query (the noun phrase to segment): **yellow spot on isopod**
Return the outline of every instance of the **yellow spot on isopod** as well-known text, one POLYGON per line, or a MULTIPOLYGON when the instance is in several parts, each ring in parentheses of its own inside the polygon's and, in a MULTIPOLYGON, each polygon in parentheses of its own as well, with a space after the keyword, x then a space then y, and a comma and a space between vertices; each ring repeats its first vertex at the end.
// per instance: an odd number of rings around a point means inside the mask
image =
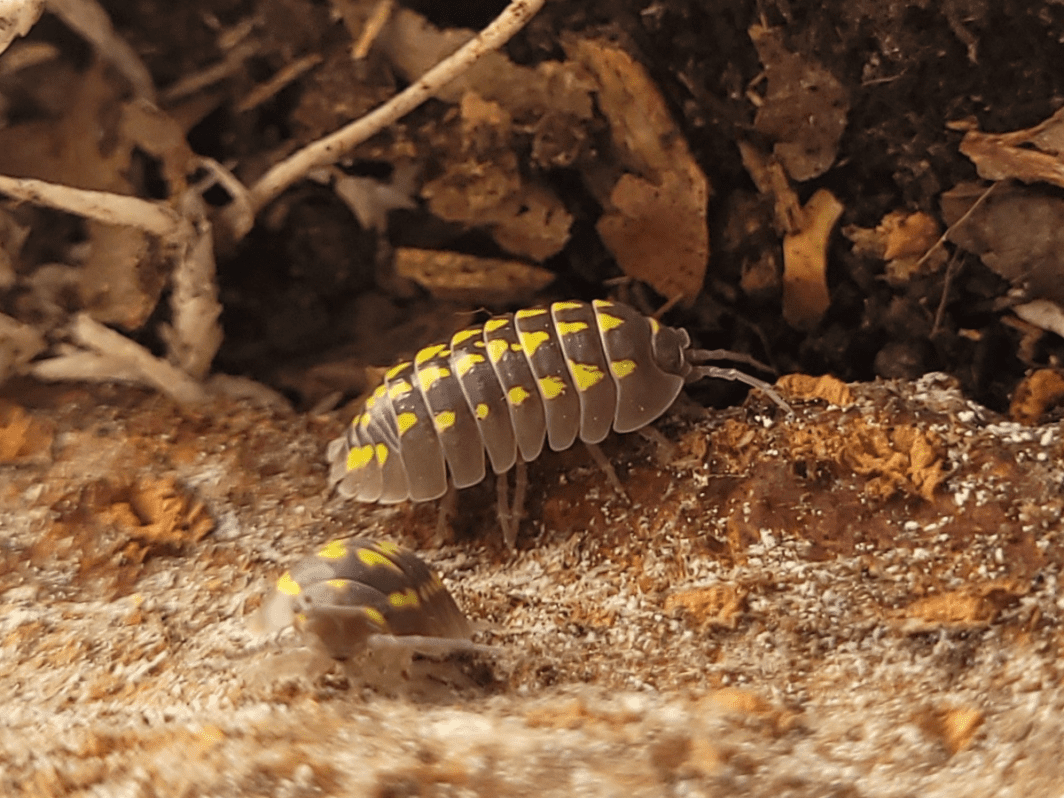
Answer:
POLYGON ((507 391, 507 398, 511 405, 520 406, 523 402, 529 398, 531 394, 524 387, 516 386, 507 391))
POLYGON ((447 344, 438 344, 432 346, 426 347, 417 352, 414 362, 415 366, 419 366, 436 357, 447 353, 447 344))
POLYGON ((366 607, 363 611, 368 620, 383 631, 388 631, 388 625, 383 615, 377 610, 372 608, 366 607))
POLYGON ((478 403, 475 409, 476 413, 478 419, 483 420, 487 418, 490 412, 488 405, 484 403, 478 403))
POLYGON ((576 322, 559 322, 556 324, 556 328, 559 334, 563 336, 570 335, 588 328, 588 326, 585 322, 580 321, 576 322))
POLYGON ((370 567, 385 567, 398 572, 402 573, 402 569, 386 556, 377 550, 369 548, 359 548, 357 552, 358 559, 364 564, 370 567))
POLYGON ((349 584, 350 580, 339 578, 326 580, 325 584, 330 587, 336 590, 341 590, 346 588, 349 584))
POLYGON ((526 309, 520 310, 515 313, 515 319, 527 319, 536 317, 547 313, 547 310, 543 308, 534 308, 530 309, 526 309))
POLYGON ((434 419, 436 429, 441 433, 454 426, 456 419, 456 414, 452 411, 445 411, 436 415, 434 419))
POLYGON ((418 371, 417 377, 422 391, 425 392, 429 391, 434 384, 450 376, 451 374, 450 370, 439 366, 429 366, 418 371))
POLYGON ((596 366, 588 364, 573 362, 569 362, 577 387, 582 391, 587 391, 601 381, 605 376, 604 372, 596 366))
POLYGON ((276 584, 276 590, 281 594, 293 597, 298 596, 301 591, 299 584, 293 578, 289 572, 285 572, 278 580, 276 584))
POLYGON ((405 380, 401 380, 390 387, 388 392, 389 398, 393 401, 399 397, 408 393, 413 389, 410 383, 405 380))
POLYGON ((555 376, 550 376, 539 379, 539 383, 541 391, 546 399, 554 399, 564 393, 565 385, 563 380, 555 376))
POLYGON ((362 414, 358 414, 352 419, 351 424, 352 427, 358 426, 364 416, 362 414))
POLYGON ((650 324, 652 334, 657 334, 661 328, 660 323, 655 319, 651 317, 647 317, 650 324))
POLYGON ((371 396, 366 400, 364 408, 365 411, 369 411, 385 394, 387 390, 386 385, 382 384, 376 388, 371 396))
POLYGON ((398 415, 396 421, 400 437, 416 425, 418 420, 415 413, 407 412, 398 415))
POLYGON ((345 558, 349 554, 348 547, 342 541, 334 540, 326 544, 323 548, 318 551, 316 556, 325 559, 329 559, 336 560, 345 558))
POLYGON ((410 361, 404 361, 394 366, 387 371, 385 377, 386 381, 391 381, 410 366, 410 361))
POLYGON ((401 554, 402 550, 399 545, 389 541, 376 541, 375 544, 378 549, 384 553, 391 556, 397 556, 401 554))
POLYGON ((568 310, 576 310, 580 309, 585 305, 581 302, 577 301, 562 301, 553 303, 551 306, 552 311, 556 312, 568 310))
POLYGON ((457 332, 451 339, 450 346, 453 350, 461 344, 470 339, 482 335, 482 328, 478 327, 457 332))
POLYGON ((632 373, 636 368, 635 362, 631 360, 620 360, 618 361, 612 361, 610 365, 612 371, 616 377, 620 379, 625 377, 632 373))
POLYGON ((508 348, 508 345, 506 341, 501 339, 495 339, 490 341, 489 341, 487 346, 489 357, 493 363, 498 363, 506 352, 508 348))
POLYGON ((529 357, 533 356, 538 347, 547 342, 551 338, 546 331, 528 332, 519 332, 519 337, 523 350, 529 357))
POLYGON ((367 414, 363 414, 361 418, 361 422, 360 422, 362 429, 367 429, 370 425, 372 418, 367 414))
POLYGON ((372 461, 374 454, 372 445, 366 445, 364 446, 356 447, 349 450, 347 458, 347 471, 353 471, 358 470, 365 467, 372 461))
POLYGON ((484 362, 484 356, 475 354, 466 354, 457 359, 454 364, 455 371, 459 377, 464 377, 476 364, 484 362))
POLYGON ((387 460, 389 453, 387 445, 383 443, 377 443, 375 449, 375 455, 379 465, 383 467, 387 460))
POLYGON ((514 342, 509 345, 511 349, 516 352, 523 352, 524 350, 521 343, 517 342, 514 342))
POLYGON ((503 328, 509 324, 509 319, 505 318, 494 318, 488 320, 484 325, 484 331, 490 333, 503 328))
POLYGON ((416 593, 411 587, 404 592, 397 591, 389 594, 388 599, 390 605, 397 608, 408 607, 415 607, 419 606, 420 602, 416 593))
POLYGON ((598 325, 601 331, 605 332, 621 326, 624 324, 624 320, 618 317, 604 313, 597 314, 598 325))

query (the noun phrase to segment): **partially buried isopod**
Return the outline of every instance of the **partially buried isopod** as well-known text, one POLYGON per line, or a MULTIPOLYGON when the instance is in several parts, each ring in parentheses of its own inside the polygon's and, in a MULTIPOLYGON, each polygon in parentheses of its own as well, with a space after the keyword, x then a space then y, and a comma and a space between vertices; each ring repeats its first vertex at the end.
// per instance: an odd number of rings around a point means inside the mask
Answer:
POLYGON ((440 579, 418 556, 394 543, 364 539, 330 542, 283 574, 261 608, 254 625, 261 630, 278 630, 291 624, 311 646, 338 660, 350 660, 376 647, 402 647, 425 653, 484 648, 470 643, 471 626, 440 579))
POLYGON ((736 369, 705 365, 731 353, 692 349, 686 330, 668 327, 622 303, 598 300, 591 303, 566 301, 492 318, 482 325, 457 332, 450 341, 421 349, 413 360, 393 366, 343 434, 329 445, 330 478, 342 496, 365 502, 391 503, 440 499, 452 484, 459 489, 479 483, 486 475, 485 451, 497 476, 518 466, 515 512, 507 506, 505 478, 498 477, 498 515, 508 545, 515 543, 525 481, 524 464, 539 457, 545 440, 555 452, 569 448, 578 437, 592 448, 612 430, 623 433, 638 430, 658 418, 671 406, 685 384, 708 376, 739 381, 761 389, 788 413, 791 409, 768 384, 736 369))

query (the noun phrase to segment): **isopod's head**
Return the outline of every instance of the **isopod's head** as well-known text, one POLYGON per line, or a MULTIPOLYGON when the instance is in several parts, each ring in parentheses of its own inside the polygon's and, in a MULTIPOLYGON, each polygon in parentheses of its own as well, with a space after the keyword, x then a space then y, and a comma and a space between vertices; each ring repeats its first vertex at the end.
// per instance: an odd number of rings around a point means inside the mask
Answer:
POLYGON ((249 621, 249 626, 252 632, 259 634, 276 632, 292 624, 296 607, 296 599, 301 591, 300 587, 292 577, 290 572, 286 572, 278 581, 273 589, 267 596, 258 611, 254 613, 249 621))
POLYGON ((308 645, 322 650, 334 659, 345 660, 361 654, 366 649, 368 640, 372 635, 390 634, 391 630, 383 613, 375 607, 380 593, 369 586, 346 579, 332 579, 308 586, 301 594, 296 603, 292 624, 308 645))
POLYGON ((687 361, 686 353, 690 346, 690 337, 685 329, 664 326, 650 318, 652 330, 652 349, 654 360, 661 369, 668 374, 684 377, 691 371, 692 365, 687 361))
POLYGON ((277 581, 275 588, 252 619, 252 629, 258 632, 277 631, 291 624, 309 645, 336 659, 348 659, 363 653, 373 635, 468 639, 471 632, 469 623, 437 576, 414 554, 392 543, 359 539, 347 541, 332 541, 296 564, 277 581))

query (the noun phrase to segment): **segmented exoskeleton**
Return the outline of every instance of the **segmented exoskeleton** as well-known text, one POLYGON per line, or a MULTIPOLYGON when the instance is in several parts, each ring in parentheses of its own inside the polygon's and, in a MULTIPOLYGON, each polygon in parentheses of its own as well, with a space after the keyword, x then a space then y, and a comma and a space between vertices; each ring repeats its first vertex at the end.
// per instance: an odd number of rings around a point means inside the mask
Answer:
POLYGON ((415 554, 391 542, 354 539, 331 542, 295 565, 278 580, 274 590, 263 605, 254 626, 262 630, 276 630, 292 624, 307 641, 336 659, 347 660, 365 651, 378 640, 422 650, 483 649, 468 643, 472 628, 439 577, 415 554))
MULTIPOLYGON (((591 303, 568 301, 491 318, 482 325, 457 332, 450 341, 421 349, 412 360, 392 367, 342 437, 329 444, 330 476, 341 495, 365 502, 388 503, 437 499, 447 493, 449 481, 458 489, 479 483, 486 475, 485 454, 497 476, 518 465, 518 497, 524 486, 523 465, 539 456, 545 440, 555 452, 569 448, 577 438, 594 447, 612 430, 623 433, 641 429, 664 413, 687 382, 707 377, 737 380, 762 389, 783 408, 790 409, 768 384, 735 369, 704 365, 707 360, 719 360, 729 353, 691 349, 686 330, 668 327, 622 303, 597 300, 591 303)), ((516 539, 518 521, 505 504, 506 480, 499 478, 499 517, 508 545, 516 539)))

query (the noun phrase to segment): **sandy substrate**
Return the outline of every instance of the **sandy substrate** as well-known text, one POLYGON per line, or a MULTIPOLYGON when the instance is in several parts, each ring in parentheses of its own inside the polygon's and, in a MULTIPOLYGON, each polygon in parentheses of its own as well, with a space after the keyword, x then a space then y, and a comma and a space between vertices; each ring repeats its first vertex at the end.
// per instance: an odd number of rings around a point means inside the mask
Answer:
POLYGON ((965 401, 946 379, 932 375, 919 382, 851 386, 853 403, 798 398, 790 420, 762 398, 729 412, 673 413, 655 426, 673 446, 669 451, 636 435, 611 438, 605 449, 625 485, 627 500, 616 495, 584 450, 546 456, 534 464, 528 514, 516 554, 507 552, 492 521, 494 490, 489 481, 460 495, 455 543, 434 547, 435 507, 378 508, 344 503, 325 495, 324 447, 343 422, 228 402, 194 415, 152 395, 123 389, 21 388, 9 391, 0 422, 0 706, 0 792, 6 795, 741 796, 1052 796, 1064 793, 1064 696, 1060 669, 1061 441, 1059 426, 1022 427, 965 401), (271 579, 314 546, 336 536, 368 536, 398 539, 432 563, 498 656, 419 664, 397 687, 371 684, 306 656, 292 636, 257 638, 246 626, 271 579))

